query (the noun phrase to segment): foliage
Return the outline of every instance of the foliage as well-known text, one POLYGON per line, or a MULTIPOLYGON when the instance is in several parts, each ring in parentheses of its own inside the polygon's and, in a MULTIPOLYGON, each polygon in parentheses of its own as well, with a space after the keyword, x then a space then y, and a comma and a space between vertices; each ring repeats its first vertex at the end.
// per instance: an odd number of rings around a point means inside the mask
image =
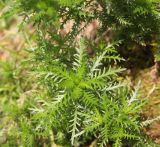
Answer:
POLYGON ((123 0, 119 1, 113 0, 94 0, 90 1, 80 0, 73 1, 61 0, 60 1, 54 0, 55 1, 47 0, 48 1, 43 0, 39 0, 35 1, 31 0, 26 1, 24 0, 16 0, 16 9, 26 17, 25 21, 33 21, 37 24, 41 25, 48 30, 49 28, 50 33, 57 31, 57 29, 62 28, 69 20, 73 20, 74 23, 72 31, 67 35, 74 38, 82 31, 81 24, 84 23, 87 25, 93 20, 99 20, 101 24, 99 29, 100 35, 108 29, 111 28, 115 34, 114 39, 120 39, 126 41, 135 42, 144 45, 149 43, 154 39, 158 39, 154 37, 159 35, 159 26, 160 22, 159 13, 159 0, 123 0))
MULTIPOLYGON (((11 110, 14 118, 18 125, 19 129, 18 138, 20 137, 20 144, 27 146, 40 146, 44 144, 52 145, 52 138, 54 138, 54 142, 63 146, 70 146, 83 145, 88 140, 92 141, 92 140, 97 138, 98 146, 104 146, 108 143, 113 143, 115 147, 134 140, 133 144, 141 140, 141 123, 139 115, 143 107, 144 103, 137 99, 137 93, 139 86, 132 92, 122 83, 117 81, 117 75, 124 70, 115 66, 111 67, 103 67, 103 62, 107 54, 108 50, 115 50, 110 46, 105 47, 104 52, 99 56, 92 59, 88 58, 85 49, 85 44, 84 40, 81 40, 80 47, 76 49, 76 54, 73 55, 73 62, 71 67, 57 59, 53 60, 52 64, 48 65, 48 60, 44 60, 34 73, 35 75, 39 77, 45 88, 48 87, 48 96, 43 94, 38 99, 26 100, 22 108, 16 108, 16 106, 11 110), (37 140, 41 139, 41 141, 37 140)), ((37 51, 42 52, 38 48, 37 51)))
POLYGON ((24 102, 27 99, 29 102, 32 96, 33 97, 37 91, 38 90, 38 86, 34 83, 35 77, 33 77, 28 73, 30 72, 32 67, 29 63, 29 59, 28 52, 25 51, 21 49, 19 51, 11 49, 6 49, 5 51, 0 49, 1 52, 8 55, 9 53, 9 57, 6 57, 6 59, 0 62, 0 113, 1 121, 0 128, 0 144, 8 146, 16 146, 17 144, 18 139, 19 135, 19 128, 17 122, 18 117, 20 117, 21 113, 25 111, 26 112, 29 104, 25 102, 25 105, 24 102))
MULTIPOLYGON (((103 41, 107 43, 113 42, 121 40, 120 47, 116 47, 123 56, 128 53, 135 48, 140 48, 140 50, 145 50, 149 53, 151 49, 151 54, 155 54, 156 61, 160 59, 156 58, 159 56, 159 41, 160 27, 159 0, 123 0, 119 1, 115 0, 79 0, 73 1, 63 0, 59 1, 55 0, 54 1, 48 0, 38 0, 36 1, 30 0, 26 2, 25 0, 14 0, 15 6, 10 13, 17 13, 24 16, 23 24, 30 22, 32 22, 38 29, 43 30, 43 38, 50 44, 49 48, 53 48, 55 55, 59 54, 64 56, 66 61, 70 58, 70 53, 75 51, 73 49, 76 43, 75 38, 80 35, 81 36, 85 35, 83 31, 94 21, 96 20, 99 22, 99 26, 97 29, 96 39, 86 38, 90 40, 89 41, 88 46, 92 48, 96 53, 98 48, 95 48, 95 42, 103 41), (61 35, 60 31, 67 28, 64 26, 69 23, 73 23, 72 29, 65 34, 61 35), (108 30, 112 30, 109 36, 108 30), (108 42, 108 38, 110 38, 108 42)), ((140 55, 143 53, 139 51, 140 55)))
POLYGON ((122 82, 118 80, 118 76, 125 70, 118 66, 118 63, 123 60, 117 53, 117 49, 119 44, 123 43, 127 45, 132 42, 144 45, 151 41, 154 38, 157 42, 156 38, 159 33, 159 25, 158 0, 125 0, 121 1, 113 0, 78 0, 74 1, 60 0, 14 0, 12 3, 13 5, 10 12, 6 12, 3 17, 7 17, 14 13, 23 15, 24 20, 22 26, 29 22, 33 24, 37 37, 37 47, 30 50, 33 56, 31 60, 34 64, 31 70, 33 74, 29 80, 31 86, 33 80, 42 86, 36 94, 33 93, 24 99, 22 107, 15 101, 21 97, 17 91, 19 87, 14 83, 21 82, 21 79, 16 79, 13 73, 18 70, 12 67, 13 65, 3 64, 4 68, 6 67, 7 78, 3 77, 2 80, 5 84, 11 78, 8 85, 13 85, 14 89, 8 89, 6 93, 2 91, 6 98, 10 97, 15 103, 7 102, 4 109, 13 117, 13 121, 15 125, 12 130, 15 134, 10 135, 7 141, 9 146, 52 146, 56 144, 64 146, 85 146, 86 143, 96 140, 98 146, 105 146, 109 144, 116 147, 128 145, 129 146, 134 146, 145 143, 147 144, 146 140, 142 143, 143 135, 140 114, 145 102, 138 99, 138 93, 139 85, 132 90, 122 82), (81 39, 84 34, 81 34, 90 23, 97 19, 100 24, 98 30, 96 39, 92 40, 84 36, 80 41, 77 39, 79 34, 81 39), (64 27, 66 23, 72 21, 73 21, 72 29, 67 33, 61 36, 60 32, 64 27), (110 27, 113 33, 112 41, 106 43, 105 33, 110 27), (91 47, 96 53, 90 56, 86 53, 91 47), (12 96, 16 91, 16 97, 12 96))

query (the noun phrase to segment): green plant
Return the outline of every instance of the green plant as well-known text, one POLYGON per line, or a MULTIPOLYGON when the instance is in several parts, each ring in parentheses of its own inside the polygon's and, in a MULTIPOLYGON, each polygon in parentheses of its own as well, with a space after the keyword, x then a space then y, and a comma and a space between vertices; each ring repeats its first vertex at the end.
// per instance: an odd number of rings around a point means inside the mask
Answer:
POLYGON ((19 14, 24 16, 23 24, 30 22, 34 24, 37 29, 43 30, 42 36, 47 43, 48 41, 48 50, 54 50, 54 55, 63 56, 63 60, 67 61, 70 57, 70 54, 74 52, 73 47, 77 44, 76 40, 77 36, 87 36, 83 33, 87 31, 86 28, 95 21, 95 20, 99 22, 99 26, 94 31, 96 32, 93 36, 91 32, 91 37, 87 37, 88 41, 88 47, 91 48, 92 52, 97 52, 96 44, 102 41, 106 42, 106 44, 121 40, 121 44, 117 48, 122 56, 133 64, 132 62, 144 62, 137 59, 134 60, 135 56, 138 56, 137 58, 143 58, 147 52, 149 56, 147 60, 146 66, 150 66, 152 64, 154 56, 152 51, 155 46, 153 46, 153 42, 157 43, 156 47, 159 51, 159 35, 160 29, 159 4, 159 0, 124 0, 120 1, 112 0, 94 0, 88 1, 84 0, 72 1, 64 0, 60 1, 42 0, 38 0, 33 2, 33 0, 26 1, 22 0, 15 0, 15 5, 14 9, 10 12, 19 14), (67 29, 65 25, 69 23, 73 25, 69 31, 61 36, 61 31, 67 29), (142 56, 139 57, 140 53, 142 56))
MULTIPOLYGON (((65 138, 70 138, 72 146, 79 142, 83 138, 97 137, 100 146, 102 146, 112 141, 113 141, 115 146, 119 146, 125 139, 130 140, 138 140, 141 138, 139 136, 141 128, 140 126, 139 113, 142 109, 143 104, 137 98, 137 90, 131 94, 129 90, 121 84, 116 81, 117 74, 124 70, 120 68, 105 68, 102 66, 102 62, 105 57, 107 53, 111 48, 106 47, 102 55, 101 55, 95 59, 89 61, 86 57, 84 42, 81 42, 80 47, 77 52, 74 56, 74 60, 72 68, 70 68, 64 63, 58 61, 54 61, 55 66, 47 67, 43 66, 40 69, 40 75, 43 75, 44 81, 48 83, 50 92, 53 98, 52 98, 51 102, 47 102, 47 108, 44 107, 42 113, 40 108, 38 113, 41 117, 37 119, 40 120, 44 123, 41 127, 44 129, 47 129, 43 126, 50 126, 57 134, 61 132, 65 138), (45 123, 46 118, 43 114, 47 110, 47 118, 51 118, 45 123)), ((32 112, 36 112, 37 108, 36 107, 35 111, 32 112)))
POLYGON ((24 15, 27 21, 33 21, 40 26, 41 26, 47 30, 51 33, 54 32, 58 29, 63 27, 69 20, 73 20, 74 23, 72 28, 73 28, 71 32, 69 32, 66 38, 67 40, 72 38, 73 39, 83 30, 81 27, 82 23, 86 23, 85 27, 93 20, 97 19, 101 23, 99 37, 103 33, 108 29, 111 28, 115 35, 113 39, 123 40, 132 43, 132 42, 144 45, 149 44, 154 39, 159 39, 152 36, 157 36, 159 33, 159 21, 160 23, 159 14, 159 0, 123 0, 119 1, 113 0, 94 0, 90 1, 80 0, 75 1, 59 0, 61 1, 55 0, 54 1, 48 0, 47 1, 41 0, 34 1, 32 0, 27 1, 21 0, 15 0, 16 5, 15 9, 20 13, 24 15))
MULTIPOLYGON (((93 0, 89 1, 79 0, 75 1, 59 0, 39 0, 35 1, 31 0, 13 0, 14 6, 11 12, 24 15, 24 23, 32 22, 36 30, 37 40, 37 47, 32 48, 32 63, 34 63, 33 70, 34 76, 39 77, 36 81, 43 87, 35 94, 33 94, 25 99, 23 104, 20 108, 16 102, 12 105, 13 109, 6 107, 6 111, 10 112, 16 125, 17 130, 11 139, 7 139, 10 146, 14 138, 14 145, 33 146, 43 146, 45 145, 52 146, 56 144, 64 146, 82 146, 95 140, 98 146, 112 145, 117 147, 126 145, 131 146, 139 145, 147 142, 146 140, 142 142, 143 137, 140 114, 142 108, 145 103, 138 99, 138 87, 133 91, 123 83, 118 81, 118 77, 124 69, 120 68, 117 63, 122 60, 118 54, 116 49, 118 46, 115 40, 122 40, 124 44, 128 45, 131 41, 146 45, 151 38, 159 33, 159 18, 156 1, 143 0, 134 0, 130 1, 126 0, 121 1, 111 0, 93 0), (77 36, 80 35, 82 39, 82 31, 94 20, 98 20, 100 23, 97 34, 97 40, 83 39, 77 42, 77 36), (67 22, 73 20, 73 25, 71 30, 63 36, 59 33, 67 22), (110 27, 114 33, 112 43, 105 41, 105 33, 110 27), (90 56, 86 53, 89 48, 95 51, 94 55, 90 56)), ((11 14, 6 13, 5 17, 11 14)))
MULTIPOLYGON (((124 84, 117 81, 117 75, 124 70, 115 66, 111 67, 103 67, 103 63, 108 57, 108 53, 116 51, 112 46, 104 47, 104 52, 97 57, 92 58, 94 59, 87 58, 86 49, 84 40, 82 40, 76 54, 73 55, 73 61, 72 66, 68 66, 65 62, 62 62, 58 59, 53 60, 52 64, 49 65, 47 60, 42 63, 37 69, 35 73, 43 83, 44 87, 48 86, 48 96, 44 99, 43 97, 30 101, 26 101, 24 107, 17 111, 13 110, 11 112, 15 112, 14 117, 16 118, 20 128, 20 132, 21 143, 25 146, 29 145, 32 146, 40 146, 44 143, 50 145, 54 143, 64 146, 68 145, 69 146, 84 145, 88 140, 92 141, 97 138, 98 146, 104 146, 109 143, 118 146, 132 142, 132 146, 139 141, 141 141, 141 135, 142 137, 141 128, 140 113, 144 104, 144 103, 137 99, 138 86, 133 93, 124 84), (39 138, 42 140, 38 142, 39 138), (17 116, 21 115, 21 117, 17 116)), ((117 59, 116 55, 113 60, 117 59)), ((38 48, 37 50, 41 52, 38 48)))
POLYGON ((0 144, 5 146, 16 146, 17 144, 19 134, 19 130, 17 122, 17 115, 20 115, 23 111, 27 112, 26 111, 28 108, 25 107, 27 106, 26 101, 24 105, 24 101, 28 100, 29 101, 30 100, 32 96, 34 96, 38 89, 38 88, 37 84, 32 81, 36 78, 30 76, 29 72, 30 72, 32 67, 31 64, 27 64, 29 63, 29 56, 27 51, 22 49, 18 51, 13 49, 8 49, 8 48, 4 50, 6 51, 0 49, 0 51, 2 51, 9 56, 3 61, 0 61, 0 113, 1 121, 0 128, 0 144), (14 117, 15 119, 12 118, 14 117))

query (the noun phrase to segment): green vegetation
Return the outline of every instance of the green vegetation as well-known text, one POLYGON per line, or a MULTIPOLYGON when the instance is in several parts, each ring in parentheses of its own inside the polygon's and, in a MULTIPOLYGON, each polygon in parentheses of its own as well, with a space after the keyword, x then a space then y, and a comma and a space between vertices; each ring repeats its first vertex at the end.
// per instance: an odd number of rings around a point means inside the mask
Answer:
POLYGON ((119 54, 120 53, 132 50, 136 47, 154 50, 151 52, 158 52, 159 43, 160 25, 159 0, 75 0, 14 0, 10 3, 4 0, 1 6, 10 6, 10 11, 4 11, 1 19, 10 17, 14 14, 19 15, 23 18, 20 28, 25 28, 28 24, 32 25, 36 38, 33 42, 37 44, 32 47, 32 42, 26 36, 26 43, 29 43, 28 53, 23 50, 19 52, 13 50, 14 56, 12 56, 11 61, 1 62, 0 77, 0 96, 2 97, 0 101, 2 107, 0 108, 2 120, 0 128, 0 139, 2 146, 24 146, 28 147, 55 146, 84 146, 94 144, 97 146, 105 146, 109 145, 117 147, 122 146, 132 146, 142 147, 159 146, 152 143, 143 131, 143 125, 154 122, 149 120, 144 123, 141 117, 141 113, 146 102, 139 98, 139 92, 140 82, 135 88, 127 86, 129 85, 119 77, 123 76, 126 69, 121 67, 125 61, 119 54), (87 27, 96 21, 97 25, 92 31, 89 38, 85 33, 87 27), (65 32, 67 22, 71 24, 71 29, 65 32))

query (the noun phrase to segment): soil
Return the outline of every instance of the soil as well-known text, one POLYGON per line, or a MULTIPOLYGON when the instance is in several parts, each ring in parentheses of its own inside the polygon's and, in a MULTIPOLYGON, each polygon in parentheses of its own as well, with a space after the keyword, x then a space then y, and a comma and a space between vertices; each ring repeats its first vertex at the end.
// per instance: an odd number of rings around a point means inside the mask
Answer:
MULTIPOLYGON (((138 82, 139 81, 141 81, 140 95, 138 96, 141 98, 147 100, 147 104, 144 109, 142 113, 142 118, 145 122, 145 120, 150 120, 158 117, 159 115, 160 117, 160 77, 157 77, 156 80, 154 79, 152 73, 153 75, 153 70, 155 70, 155 66, 152 66, 152 67, 145 69, 142 70, 138 72, 136 77, 134 81, 134 84, 138 82)), ((160 144, 160 119, 159 121, 155 121, 154 123, 150 125, 145 128, 144 129, 145 133, 155 141, 156 143, 160 144)), ((132 78, 130 77, 129 77, 130 79, 132 78)))

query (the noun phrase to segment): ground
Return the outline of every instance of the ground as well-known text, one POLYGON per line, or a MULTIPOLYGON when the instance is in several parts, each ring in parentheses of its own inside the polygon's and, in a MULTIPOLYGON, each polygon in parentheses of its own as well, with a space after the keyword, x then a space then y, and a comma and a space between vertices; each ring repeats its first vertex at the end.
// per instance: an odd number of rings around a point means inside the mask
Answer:
MULTIPOLYGON (((143 113, 144 120, 145 119, 153 119, 159 116, 160 116, 160 77, 158 77, 156 81, 153 81, 152 76, 153 75, 151 75, 154 68, 154 65, 153 67, 146 69, 142 70, 138 75, 136 80, 141 80, 141 86, 140 93, 140 97, 144 99, 147 99, 148 103, 144 109, 142 113, 143 113)), ((153 124, 146 128, 145 129, 146 134, 150 136, 156 143, 160 144, 160 121, 155 121, 153 124)))

